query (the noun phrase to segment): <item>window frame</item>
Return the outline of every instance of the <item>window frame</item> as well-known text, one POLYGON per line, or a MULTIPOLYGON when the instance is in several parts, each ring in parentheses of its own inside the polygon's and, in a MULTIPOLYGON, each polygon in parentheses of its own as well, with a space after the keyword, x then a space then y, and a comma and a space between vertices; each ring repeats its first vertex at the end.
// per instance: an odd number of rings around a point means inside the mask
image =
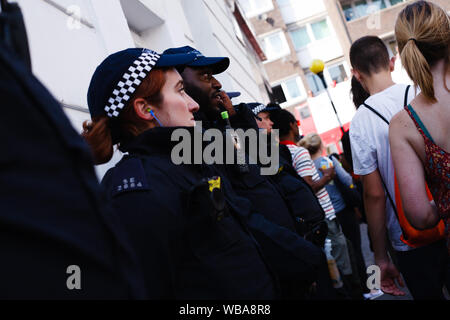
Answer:
POLYGON ((308 118, 312 117, 312 113, 310 107, 307 105, 303 105, 305 106, 301 106, 297 107, 298 114, 299 114, 301 122, 303 120, 309 119, 308 118), (307 110, 307 116, 304 116, 302 112, 302 110, 307 110))
POLYGON ((315 43, 321 41, 323 41, 329 38, 332 38, 334 34, 334 30, 331 26, 331 23, 328 15, 324 17, 320 18, 302 25, 297 26, 288 31, 289 35, 290 36, 295 48, 296 52, 306 49, 315 43), (310 42, 306 45, 297 49, 293 38, 291 34, 291 32, 302 28, 306 28, 306 31, 308 36, 310 40, 310 42), (327 25, 330 35, 326 37, 321 39, 317 39, 315 36, 311 25, 322 21, 325 21, 327 25))
MULTIPOLYGON (((324 88, 316 92, 313 91, 307 79, 308 84, 309 88, 312 93, 313 97, 314 97, 318 95, 326 90, 326 88, 324 88)), ((316 76, 317 78, 317 82, 318 80, 320 84, 321 82, 321 81, 319 77, 313 73, 311 72, 307 72, 306 74, 305 72, 305 77, 308 78, 308 76, 312 76, 312 77, 316 76)), ((325 70, 324 68, 324 72, 325 74, 325 70)))
MULTIPOLYGON (((374 13, 385 10, 389 8, 400 4, 407 1, 408 0, 401 0, 401 2, 396 4, 392 4, 390 0, 380 0, 384 3, 385 7, 375 11, 371 11, 365 15, 359 16, 350 20, 347 20, 344 9, 343 10, 343 5, 347 5, 350 4, 351 8, 354 13, 356 13, 355 6, 355 2, 360 1, 362 0, 349 0, 344 3, 340 2, 341 7, 341 11, 343 15, 347 22, 353 21, 362 18, 369 16, 374 13)), ((368 8, 373 5, 373 0, 364 0, 367 4, 368 8)))
POLYGON ((286 99, 287 100, 279 105, 283 108, 284 108, 288 107, 292 105, 306 100, 307 98, 307 94, 306 89, 301 78, 297 73, 296 75, 288 77, 278 81, 271 84, 272 89, 273 88, 279 85, 281 86, 284 95, 286 99), (294 98, 291 96, 286 84, 287 82, 292 80, 295 80, 300 93, 300 96, 294 98))
POLYGON ((281 29, 276 30, 276 31, 262 35, 259 36, 259 40, 265 54, 267 58, 262 64, 266 64, 277 60, 287 56, 291 54, 291 50, 288 43, 286 36, 283 30, 281 29), (276 50, 273 52, 278 52, 278 55, 272 56, 268 54, 266 44, 266 39, 277 34, 281 35, 281 39, 282 45, 283 46, 282 50, 276 50))
MULTIPOLYGON (((345 72, 348 80, 351 78, 349 75, 347 70, 345 61, 341 61, 336 63, 335 63, 326 67, 326 73, 324 70, 324 75, 325 73, 328 75, 329 81, 333 81, 331 74, 329 70, 334 67, 338 67, 341 65, 345 72)), ((340 81, 343 82, 346 80, 342 80, 344 81, 340 81)), ((325 78, 327 78, 326 75, 325 78)), ((336 82, 339 83, 341 83, 340 82, 336 82)))
POLYGON ((288 31, 289 35, 290 36, 294 46, 295 51, 299 51, 303 49, 308 47, 315 39, 311 39, 311 36, 308 30, 308 29, 307 25, 302 25, 304 26, 297 27, 294 29, 288 31), (295 43, 294 38, 292 35, 292 31, 293 32, 304 28, 306 31, 306 33, 309 39, 309 42, 305 45, 298 48, 297 47, 295 43))
MULTIPOLYGON (((328 86, 329 88, 329 83, 333 80, 329 71, 329 68, 336 67, 340 66, 341 64, 347 76, 347 80, 345 81, 349 81, 351 78, 351 72, 346 61, 342 60, 334 63, 330 65, 325 66, 323 73, 324 73, 324 79, 328 86)), ((326 90, 325 88, 315 93, 313 91, 310 86, 309 81, 308 84, 309 88, 313 94, 313 98, 314 97, 320 94, 326 90)), ((317 82, 318 80, 321 84, 321 81, 318 76, 311 72, 305 72, 305 77, 308 78, 308 76, 317 76, 317 82)), ((346 80, 342 81, 343 82, 346 80)))

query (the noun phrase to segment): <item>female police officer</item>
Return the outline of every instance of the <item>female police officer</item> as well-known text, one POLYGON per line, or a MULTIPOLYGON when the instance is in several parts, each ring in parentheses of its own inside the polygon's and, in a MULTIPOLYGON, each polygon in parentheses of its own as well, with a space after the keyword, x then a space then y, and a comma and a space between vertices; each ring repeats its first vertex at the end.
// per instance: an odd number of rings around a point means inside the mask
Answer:
POLYGON ((88 104, 93 122, 84 123, 83 135, 91 147, 97 164, 105 163, 112 158, 114 144, 118 144, 120 150, 127 153, 118 164, 107 172, 102 182, 108 195, 131 239, 137 256, 143 268, 149 298, 180 299, 270 299, 275 297, 274 279, 261 256, 257 245, 235 213, 239 210, 247 210, 245 202, 237 201, 228 183, 213 167, 206 165, 175 165, 171 160, 172 132, 180 127, 192 133, 195 125, 193 114, 199 107, 184 91, 182 79, 174 67, 179 67, 193 60, 196 56, 160 55, 150 50, 133 48, 121 51, 109 56, 98 66, 91 80, 88 95, 88 104))

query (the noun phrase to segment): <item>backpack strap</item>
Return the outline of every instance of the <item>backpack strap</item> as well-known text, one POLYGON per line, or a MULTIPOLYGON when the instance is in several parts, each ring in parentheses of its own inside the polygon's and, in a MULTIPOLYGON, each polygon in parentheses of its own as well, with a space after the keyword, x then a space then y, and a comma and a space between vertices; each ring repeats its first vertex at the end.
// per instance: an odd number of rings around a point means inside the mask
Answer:
POLYGON ((364 102, 363 105, 374 113, 386 123, 389 125, 389 121, 383 116, 378 112, 370 106, 368 105, 364 102))
MULTIPOLYGON (((374 113, 385 122, 385 123, 389 125, 389 121, 383 116, 373 108, 372 107, 368 105, 364 102, 363 105, 374 113)), ((405 92, 404 101, 404 107, 406 107, 408 103, 407 104, 408 99, 408 95, 410 87, 410 85, 408 85, 405 92)))
POLYGON ((410 85, 408 85, 405 92, 404 101, 404 107, 408 105, 408 95, 410 87, 410 85))

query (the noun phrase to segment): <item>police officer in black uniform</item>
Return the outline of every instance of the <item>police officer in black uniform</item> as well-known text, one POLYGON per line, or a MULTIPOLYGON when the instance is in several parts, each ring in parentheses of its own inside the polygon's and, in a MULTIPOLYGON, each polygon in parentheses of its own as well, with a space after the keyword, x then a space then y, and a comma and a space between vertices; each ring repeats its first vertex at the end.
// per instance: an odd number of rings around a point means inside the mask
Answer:
MULTIPOLYGON (((325 213, 316 196, 312 189, 304 179, 298 175, 296 170, 292 166, 292 157, 288 148, 274 139, 270 139, 272 133, 274 123, 271 119, 282 109, 277 103, 270 103, 266 105, 261 103, 256 102, 245 104, 255 116, 258 127, 266 133, 260 137, 267 139, 267 146, 274 144, 269 149, 273 152, 279 152, 279 167, 275 175, 268 176, 280 189, 290 208, 294 218, 297 232, 309 241, 322 248, 323 248, 328 229, 325 219, 325 213)), ((323 255, 314 292, 310 292, 309 298, 318 300, 329 299, 336 299, 337 295, 333 288, 329 273, 325 255, 323 255)), ((265 144, 258 144, 259 148, 265 144)))
MULTIPOLYGON (((238 195, 251 201, 253 214, 245 218, 251 230, 280 279, 281 286, 284 298, 305 298, 302 294, 303 290, 296 291, 296 287, 304 287, 306 283, 311 284, 317 276, 317 270, 322 261, 322 253, 320 249, 305 240, 296 233, 293 217, 291 212, 279 189, 267 178, 260 174, 261 169, 258 165, 249 163, 246 154, 248 171, 244 172, 236 165, 216 165, 227 176, 238 195)), ((200 109, 195 114, 196 120, 201 120, 204 128, 216 128, 225 133, 225 123, 220 117, 220 112, 226 110, 230 113, 230 122, 233 129, 258 130, 253 113, 243 104, 233 107, 230 102, 227 107, 225 94, 221 89, 221 84, 213 75, 225 71, 229 65, 229 59, 225 57, 206 57, 197 50, 188 46, 165 50, 166 54, 196 54, 195 60, 188 64, 181 74, 185 82, 186 90, 200 105, 200 109)))
POLYGON ((113 144, 119 144, 119 149, 127 153, 118 164, 107 172, 102 182, 108 195, 131 239, 144 272, 146 286, 150 297, 156 299, 272 299, 277 297, 277 281, 265 261, 256 242, 241 219, 240 215, 248 215, 250 204, 245 200, 237 197, 226 178, 212 166, 204 164, 174 164, 171 158, 172 149, 176 143, 171 141, 172 133, 179 128, 193 136, 195 130, 192 112, 197 110, 198 106, 184 91, 182 79, 175 68, 195 59, 195 55, 159 55, 147 49, 128 49, 109 56, 96 69, 89 87, 88 102, 93 122, 85 124, 84 136, 90 144, 98 163, 105 162, 111 158, 113 144))
POLYGON ((88 146, 73 128, 60 105, 30 71, 31 65, 28 54, 25 30, 18 4, 1 1, 0 30, 0 133, 2 149, 0 153, 0 299, 138 299, 146 296, 142 283, 142 276, 137 265, 125 233, 117 222, 115 214, 106 204, 101 193, 88 146))

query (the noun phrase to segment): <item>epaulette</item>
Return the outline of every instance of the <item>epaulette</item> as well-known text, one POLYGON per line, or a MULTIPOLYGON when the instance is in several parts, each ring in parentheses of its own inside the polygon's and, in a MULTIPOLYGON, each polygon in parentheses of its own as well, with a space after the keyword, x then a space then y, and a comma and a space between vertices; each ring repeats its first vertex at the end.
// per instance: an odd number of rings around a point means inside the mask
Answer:
POLYGON ((126 192, 149 190, 149 186, 141 160, 137 158, 127 158, 121 163, 117 166, 115 171, 113 175, 112 182, 113 187, 112 192, 112 197, 119 195, 126 192))

